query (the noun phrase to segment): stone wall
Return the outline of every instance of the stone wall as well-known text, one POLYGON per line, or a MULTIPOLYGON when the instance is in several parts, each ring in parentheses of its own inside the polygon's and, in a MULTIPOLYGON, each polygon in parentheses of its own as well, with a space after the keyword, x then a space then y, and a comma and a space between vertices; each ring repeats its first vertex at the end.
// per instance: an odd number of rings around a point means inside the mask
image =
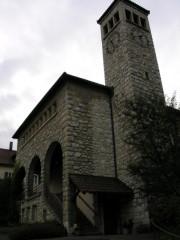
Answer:
POLYGON ((110 176, 115 176, 114 167, 114 161, 112 139, 112 128, 110 106, 110 99, 108 94, 104 92, 99 89, 93 89, 78 85, 74 83, 68 86, 68 100, 67 98, 68 112, 69 120, 67 136, 68 136, 68 147, 71 154, 70 158, 68 162, 69 166, 69 171, 72 173, 89 174, 93 175, 110 176))
MULTIPOLYGON (((92 84, 88 86, 81 84, 74 83, 68 84, 67 102, 69 121, 68 120, 67 137, 68 150, 67 163, 67 173, 80 174, 87 174, 105 176, 115 176, 112 135, 112 128, 109 93, 100 88, 94 88, 92 84)), ((65 215, 66 220, 63 221, 71 225, 73 224, 73 219, 71 206, 71 188, 70 188, 67 175, 67 180, 66 184, 68 196, 64 201, 69 205, 64 208, 69 211, 65 215)), ((69 228, 73 226, 68 226, 69 228)))
MULTIPOLYGON (((46 155, 49 147, 54 141, 59 142, 63 151, 63 159, 64 157, 63 165, 64 169, 66 165, 65 163, 66 153, 67 152, 66 147, 66 136, 67 116, 66 111, 67 113, 66 106, 66 88, 64 87, 60 92, 56 94, 53 98, 48 100, 47 104, 42 108, 32 121, 30 126, 29 124, 19 139, 18 143, 17 160, 21 162, 21 163, 25 168, 26 172, 26 176, 24 180, 25 188, 25 200, 21 207, 27 209, 35 204, 37 207, 37 221, 44 221, 43 216, 43 211, 46 212, 46 219, 48 220, 57 218, 56 216, 47 204, 44 197, 44 171, 46 155), (27 193, 29 167, 32 160, 35 156, 39 157, 41 164, 41 183, 40 188, 38 192, 40 196, 36 195, 30 198, 27 193), (52 117, 46 122, 42 126, 30 139, 28 142, 24 143, 24 134, 39 118, 48 108, 53 101, 56 101, 57 107, 56 111, 52 117)), ((65 175, 62 177, 65 178, 65 175)))
MULTIPOLYGON (((37 210, 37 221, 42 221, 56 219, 57 217, 47 203, 44 194, 44 184, 45 178, 44 176, 47 152, 50 145, 54 142, 60 143, 63 157, 63 216, 63 224, 69 229, 73 223, 72 220, 73 218, 71 208, 71 196, 72 194, 69 181, 69 173, 88 174, 104 176, 115 176, 112 134, 112 126, 109 93, 105 87, 96 87, 92 84, 80 84, 68 80, 64 87, 58 90, 53 98, 49 99, 42 109, 34 118, 21 135, 18 144, 17 158, 26 169, 26 176, 24 181, 25 185, 25 201, 21 204, 22 211, 22 215, 32 214, 33 210, 37 210), (27 193, 29 167, 32 160, 36 155, 41 161, 41 183, 36 195, 30 197, 27 193), (52 116, 45 121, 37 131, 29 137, 26 143, 24 140, 24 133, 33 126, 49 107, 54 101, 56 104, 56 110, 52 116)), ((30 223, 33 220, 29 218, 30 223)))

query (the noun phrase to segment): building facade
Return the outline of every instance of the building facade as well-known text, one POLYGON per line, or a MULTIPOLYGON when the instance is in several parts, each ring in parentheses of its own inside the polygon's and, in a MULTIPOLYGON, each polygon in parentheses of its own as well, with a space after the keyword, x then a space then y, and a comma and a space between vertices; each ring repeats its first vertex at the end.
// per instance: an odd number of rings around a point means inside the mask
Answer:
POLYGON ((10 142, 9 149, 4 149, 0 148, 0 179, 12 178, 13 170, 15 164, 16 152, 17 151, 13 150, 13 144, 14 143, 10 142))
POLYGON ((122 102, 126 99, 135 99, 140 95, 146 100, 153 98, 164 98, 162 86, 151 33, 148 18, 149 11, 128 0, 114 0, 98 21, 101 28, 102 43, 106 85, 101 85, 64 73, 42 99, 12 137, 18 139, 17 159, 26 168, 26 175, 24 180, 25 188, 25 198, 21 205, 21 222, 40 222, 57 220, 63 223, 70 234, 75 224, 83 225, 91 231, 106 234, 117 234, 123 232, 123 226, 128 224, 133 232, 140 224, 149 225, 149 216, 147 202, 137 190, 137 184, 127 173, 126 169, 129 162, 136 159, 136 153, 125 144, 124 139, 128 131, 122 102))

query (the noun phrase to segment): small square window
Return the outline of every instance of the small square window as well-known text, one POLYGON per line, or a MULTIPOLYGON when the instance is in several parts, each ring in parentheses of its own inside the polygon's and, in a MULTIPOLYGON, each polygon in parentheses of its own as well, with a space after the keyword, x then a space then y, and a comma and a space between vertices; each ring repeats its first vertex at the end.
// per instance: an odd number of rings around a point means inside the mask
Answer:
POLYGON ((114 25, 112 17, 109 21, 109 26, 111 30, 114 26, 114 25))
POLYGON ((38 206, 34 205, 32 207, 32 222, 36 222, 37 218, 37 207, 38 206))
POLYGON ((132 21, 131 11, 130 13, 130 11, 126 9, 125 11, 126 17, 127 20, 132 21))
POLYGON ((43 221, 46 222, 47 218, 47 212, 45 208, 43 211, 43 221))
POLYGON ((108 33, 108 28, 107 23, 103 28, 104 35, 107 35, 108 33))
POLYGON ((120 18, 119 16, 119 12, 116 12, 114 15, 114 21, 115 23, 119 22, 120 18))
POLYGON ((57 110, 57 106, 56 102, 54 102, 51 107, 52 109, 53 114, 55 114, 57 110))
POLYGON ((23 208, 21 212, 21 222, 24 223, 25 221, 25 209, 23 208))
POLYGON ((135 24, 139 24, 139 16, 137 14, 133 14, 133 19, 135 24))
POLYGON ((30 208, 29 206, 26 210, 26 222, 29 222, 30 220, 30 208))
POLYGON ((146 28, 146 20, 144 18, 140 18, 141 26, 144 28, 146 28))

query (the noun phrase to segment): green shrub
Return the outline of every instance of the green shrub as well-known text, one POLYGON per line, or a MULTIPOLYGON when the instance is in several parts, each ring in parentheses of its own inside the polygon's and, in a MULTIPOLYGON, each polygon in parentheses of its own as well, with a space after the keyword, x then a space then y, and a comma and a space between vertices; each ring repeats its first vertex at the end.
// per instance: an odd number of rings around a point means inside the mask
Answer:
POLYGON ((13 228, 9 235, 9 238, 13 240, 24 240, 35 239, 50 238, 54 238, 63 236, 67 235, 66 230, 63 225, 52 223, 35 223, 37 224, 32 224, 22 225, 18 227, 13 228))
POLYGON ((8 235, 9 234, 9 230, 10 228, 4 225, 0 225, 0 233, 3 234, 8 235))
POLYGON ((150 232, 150 226, 147 224, 139 224, 141 225, 137 226, 136 231, 137 233, 141 234, 150 232))

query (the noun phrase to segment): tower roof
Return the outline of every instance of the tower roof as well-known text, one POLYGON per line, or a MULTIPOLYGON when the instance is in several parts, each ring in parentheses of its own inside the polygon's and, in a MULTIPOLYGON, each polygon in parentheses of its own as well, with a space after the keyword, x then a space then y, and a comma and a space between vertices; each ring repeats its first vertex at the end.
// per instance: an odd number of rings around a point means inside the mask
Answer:
POLYGON ((129 0, 114 0, 110 6, 108 8, 99 19, 97 22, 99 24, 101 24, 103 20, 109 13, 114 7, 114 6, 120 2, 120 1, 125 3, 126 4, 135 8, 147 15, 151 12, 150 11, 145 9, 146 8, 144 8, 129 0))

